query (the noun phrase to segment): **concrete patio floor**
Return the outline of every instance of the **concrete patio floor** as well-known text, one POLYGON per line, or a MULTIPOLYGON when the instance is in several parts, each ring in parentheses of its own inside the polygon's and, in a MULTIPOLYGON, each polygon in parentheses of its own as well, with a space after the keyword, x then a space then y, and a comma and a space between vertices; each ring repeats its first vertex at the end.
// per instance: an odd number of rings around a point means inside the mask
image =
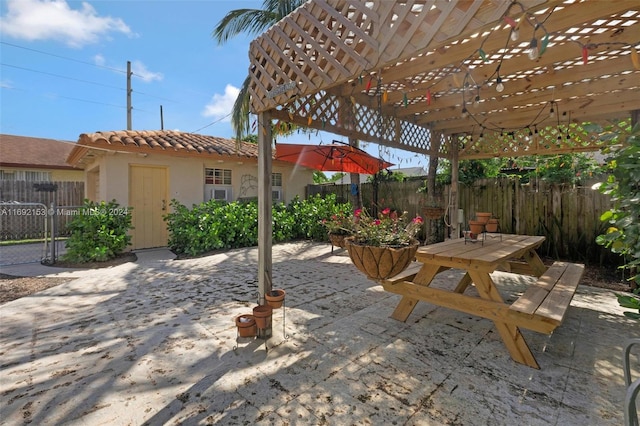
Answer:
MULTIPOLYGON (((624 385, 622 367, 622 344, 629 337, 640 337, 640 326, 624 316, 612 292, 580 285, 563 325, 550 337, 526 330, 522 331, 541 367, 540 371, 513 362, 490 321, 420 302, 405 324, 389 318, 399 299, 359 273, 342 250, 331 251, 329 244, 298 242, 273 246, 273 286, 287 290, 285 317, 282 309, 274 311, 273 336, 267 341, 243 338, 236 341, 235 315, 250 313, 257 297, 257 248, 242 249, 195 259, 175 261, 167 250, 138 252, 138 261, 106 269, 74 272, 45 268, 47 274, 78 277, 73 281, 0 306, 0 422, 4 424, 139 425, 183 424, 398 425, 622 425, 624 385)), ((526 285, 526 279, 506 273, 494 273, 505 299, 513 301, 526 285)), ((461 277, 461 271, 451 270, 439 275, 441 285, 461 277)), ((3 273, 20 273, 3 268, 3 273)))

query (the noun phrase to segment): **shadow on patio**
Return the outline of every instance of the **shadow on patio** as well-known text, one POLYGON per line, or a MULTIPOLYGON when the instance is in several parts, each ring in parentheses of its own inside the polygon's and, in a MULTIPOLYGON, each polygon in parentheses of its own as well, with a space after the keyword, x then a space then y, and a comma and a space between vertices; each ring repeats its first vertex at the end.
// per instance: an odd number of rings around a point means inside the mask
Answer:
MULTIPOLYGON (((274 246, 273 286, 287 289, 285 331, 290 337, 284 340, 282 310, 274 310, 273 333, 266 352, 262 340, 240 339, 237 351, 234 316, 250 311, 257 298, 257 248, 235 250, 197 259, 141 261, 112 268, 1 306, 1 410, 3 421, 12 424, 244 424, 577 424, 621 425, 624 390, 621 347, 626 337, 640 337, 640 330, 622 315, 612 292, 581 286, 563 323, 551 337, 523 330, 542 369, 536 370, 513 362, 490 321, 420 302, 405 324, 388 318, 399 299, 357 272, 344 251, 330 252, 330 245, 299 242, 274 246)), ((497 272, 495 278, 506 299, 514 299, 526 285, 526 280, 514 281, 515 275, 497 272)), ((460 279, 461 272, 454 270, 441 274, 440 280, 460 279)))

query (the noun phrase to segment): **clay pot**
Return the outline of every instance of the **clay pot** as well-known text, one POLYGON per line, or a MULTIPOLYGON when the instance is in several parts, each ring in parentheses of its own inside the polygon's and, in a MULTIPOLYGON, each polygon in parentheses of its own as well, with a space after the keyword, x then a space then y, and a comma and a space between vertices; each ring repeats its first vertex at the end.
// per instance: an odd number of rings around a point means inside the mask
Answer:
POLYGON ((282 289, 273 289, 272 291, 265 294, 265 299, 268 305, 275 309, 279 308, 282 306, 285 296, 286 292, 282 289))
POLYGON ((471 233, 477 235, 481 234, 484 230, 485 225, 484 222, 470 220, 469 222, 469 226, 471 233))
POLYGON ((256 326, 261 329, 266 329, 271 326, 272 314, 272 307, 268 305, 259 305, 253 308, 253 315, 255 319, 256 326))
POLYGON ((485 226, 486 231, 489 232, 494 233, 498 231, 499 224, 498 219, 489 219, 489 220, 485 226))
POLYGON ((482 223, 485 224, 488 222, 492 215, 492 213, 484 213, 480 212, 482 213, 476 213, 476 219, 477 221, 482 223))
POLYGON ((256 336, 257 332, 256 322, 253 315, 247 314, 242 314, 235 318, 235 323, 238 329, 238 333, 240 337, 252 337, 256 336))

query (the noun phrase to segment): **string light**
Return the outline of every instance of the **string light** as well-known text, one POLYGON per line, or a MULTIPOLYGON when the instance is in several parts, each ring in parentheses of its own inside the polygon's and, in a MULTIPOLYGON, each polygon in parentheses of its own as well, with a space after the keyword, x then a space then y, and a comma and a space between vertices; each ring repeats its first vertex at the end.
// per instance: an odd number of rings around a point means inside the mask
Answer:
POLYGON ((500 93, 501 92, 503 92, 505 87, 502 81, 502 79, 498 74, 498 76, 496 79, 496 91, 500 93))
POLYGON ((538 42, 535 36, 535 31, 534 34, 529 46, 528 55, 529 59, 533 60, 537 60, 539 56, 538 43, 538 42))

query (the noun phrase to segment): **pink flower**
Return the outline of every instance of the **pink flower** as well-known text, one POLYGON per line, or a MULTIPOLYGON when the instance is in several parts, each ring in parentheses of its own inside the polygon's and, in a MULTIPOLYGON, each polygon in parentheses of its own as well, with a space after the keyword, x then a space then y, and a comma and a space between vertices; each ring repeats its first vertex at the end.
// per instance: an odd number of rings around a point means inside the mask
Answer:
POLYGON ((398 213, 395 211, 391 213, 390 218, 395 221, 398 219, 398 213))
POLYGON ((385 209, 381 211, 382 215, 388 215, 391 211, 391 209, 389 208, 385 208, 385 209))
POLYGON ((354 216, 358 218, 360 217, 362 213, 362 209, 356 209, 354 212, 354 216))
POLYGON ((413 218, 412 222, 417 224, 421 224, 423 223, 423 219, 419 216, 415 216, 417 217, 413 218))
POLYGON ((373 224, 376 225, 380 225, 381 223, 382 222, 378 219, 374 220, 373 224))

